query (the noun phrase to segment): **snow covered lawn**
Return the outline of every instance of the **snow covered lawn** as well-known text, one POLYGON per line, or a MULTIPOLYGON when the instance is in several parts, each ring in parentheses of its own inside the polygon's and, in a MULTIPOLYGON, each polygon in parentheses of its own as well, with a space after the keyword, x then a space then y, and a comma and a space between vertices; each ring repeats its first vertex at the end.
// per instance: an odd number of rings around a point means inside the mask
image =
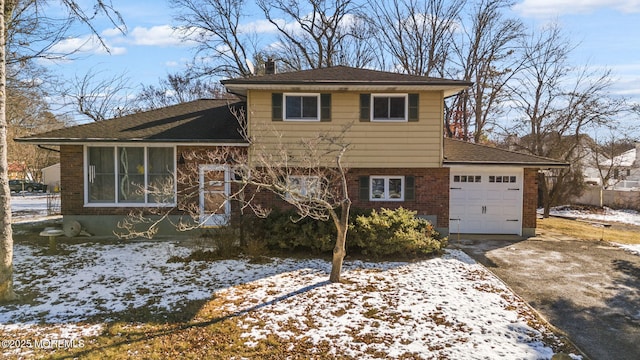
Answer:
MULTIPOLYGON (((113 324, 127 314, 154 314, 158 317, 184 313, 190 304, 201 303, 200 309, 211 308, 239 326, 241 346, 248 351, 278 339, 279 343, 291 344, 278 351, 293 357, 312 357, 316 355, 357 358, 492 359, 550 359, 560 340, 536 318, 530 308, 493 275, 462 252, 450 249, 443 257, 410 263, 400 262, 372 263, 348 260, 344 267, 342 284, 332 284, 327 281, 331 263, 317 259, 271 259, 267 264, 256 264, 244 259, 209 262, 166 262, 172 255, 185 256, 192 250, 173 242, 135 242, 124 244, 103 244, 89 243, 63 246, 64 255, 47 255, 44 246, 29 244, 15 244, 15 288, 29 304, 0 305, 0 339, 67 339, 66 345, 83 344, 89 352, 107 337, 114 336, 113 324)), ((44 356, 40 353, 3 343, 0 357, 44 356)), ((213 312, 199 311, 189 321, 212 322, 213 312)), ((215 344, 206 337, 197 344, 200 352, 215 344)), ((141 326, 141 319, 130 322, 130 327, 141 326)))

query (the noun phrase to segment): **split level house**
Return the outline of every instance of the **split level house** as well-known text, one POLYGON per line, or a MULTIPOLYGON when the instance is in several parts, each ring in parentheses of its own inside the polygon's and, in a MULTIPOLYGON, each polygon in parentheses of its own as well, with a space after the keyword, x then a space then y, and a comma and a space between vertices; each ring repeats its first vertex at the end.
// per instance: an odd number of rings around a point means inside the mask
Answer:
MULTIPOLYGON (((108 120, 65 128, 18 139, 23 142, 60 147, 61 185, 61 210, 65 222, 78 221, 89 233, 110 236, 118 223, 132 209, 154 209, 161 200, 152 194, 139 193, 131 184, 150 184, 165 180, 172 184, 177 184, 176 174, 190 159, 186 153, 224 147, 246 149, 251 160, 251 147, 239 130, 235 109, 245 111, 248 135, 258 143, 294 143, 301 138, 351 125, 345 136, 350 147, 344 157, 348 180, 348 189, 354 208, 371 209, 404 207, 431 221, 441 233, 485 233, 531 236, 535 234, 537 194, 536 174, 541 169, 567 166, 555 160, 444 138, 443 133, 444 99, 466 89, 472 83, 461 81, 338 66, 328 68, 271 74, 222 81, 227 91, 237 96, 237 100, 199 100, 108 120)), ((212 210, 204 200, 207 195, 219 193, 221 200, 229 191, 230 165, 201 162, 194 170, 199 172, 199 206, 203 220, 216 210, 217 224, 237 212, 232 202, 212 210)), ((174 193, 161 203, 169 205, 180 196, 179 185, 174 185, 174 193)))

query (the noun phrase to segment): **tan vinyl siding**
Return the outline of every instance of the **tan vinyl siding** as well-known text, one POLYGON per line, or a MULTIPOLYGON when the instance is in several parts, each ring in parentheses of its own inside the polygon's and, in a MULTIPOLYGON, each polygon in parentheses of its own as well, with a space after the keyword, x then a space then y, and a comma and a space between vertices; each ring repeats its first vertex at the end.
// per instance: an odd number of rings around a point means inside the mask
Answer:
POLYGON ((280 121, 272 122, 271 92, 263 91, 251 91, 247 98, 250 128, 250 135, 256 140, 256 145, 252 151, 261 151, 265 149, 269 152, 273 152, 279 142, 278 134, 282 135, 282 142, 289 144, 288 148, 295 148, 302 138, 309 138, 328 131, 339 132, 344 125, 352 124, 347 134, 347 141, 351 145, 345 157, 345 166, 353 168, 369 168, 373 167, 396 168, 413 168, 436 167, 441 166, 443 97, 441 92, 424 92, 419 95, 419 122, 360 122, 360 92, 332 92, 331 122, 280 121))

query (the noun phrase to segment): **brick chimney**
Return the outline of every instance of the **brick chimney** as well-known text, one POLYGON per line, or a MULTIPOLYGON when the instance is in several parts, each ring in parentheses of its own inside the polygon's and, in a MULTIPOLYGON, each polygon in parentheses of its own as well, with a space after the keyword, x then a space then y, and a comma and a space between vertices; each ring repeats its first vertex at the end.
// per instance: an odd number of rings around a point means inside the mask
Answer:
POLYGON ((276 66, 275 62, 272 58, 268 58, 266 62, 265 63, 265 73, 266 75, 275 74, 276 72, 276 66))

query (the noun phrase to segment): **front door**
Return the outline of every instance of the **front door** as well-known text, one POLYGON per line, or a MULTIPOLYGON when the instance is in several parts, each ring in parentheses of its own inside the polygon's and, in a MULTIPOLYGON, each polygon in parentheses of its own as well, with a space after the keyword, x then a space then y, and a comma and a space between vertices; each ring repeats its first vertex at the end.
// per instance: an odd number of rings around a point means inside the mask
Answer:
POLYGON ((199 170, 199 174, 200 194, 199 198, 200 208, 200 222, 202 226, 209 227, 222 226, 228 223, 230 215, 230 204, 228 200, 230 192, 230 178, 228 166, 214 165, 200 165, 199 170))

